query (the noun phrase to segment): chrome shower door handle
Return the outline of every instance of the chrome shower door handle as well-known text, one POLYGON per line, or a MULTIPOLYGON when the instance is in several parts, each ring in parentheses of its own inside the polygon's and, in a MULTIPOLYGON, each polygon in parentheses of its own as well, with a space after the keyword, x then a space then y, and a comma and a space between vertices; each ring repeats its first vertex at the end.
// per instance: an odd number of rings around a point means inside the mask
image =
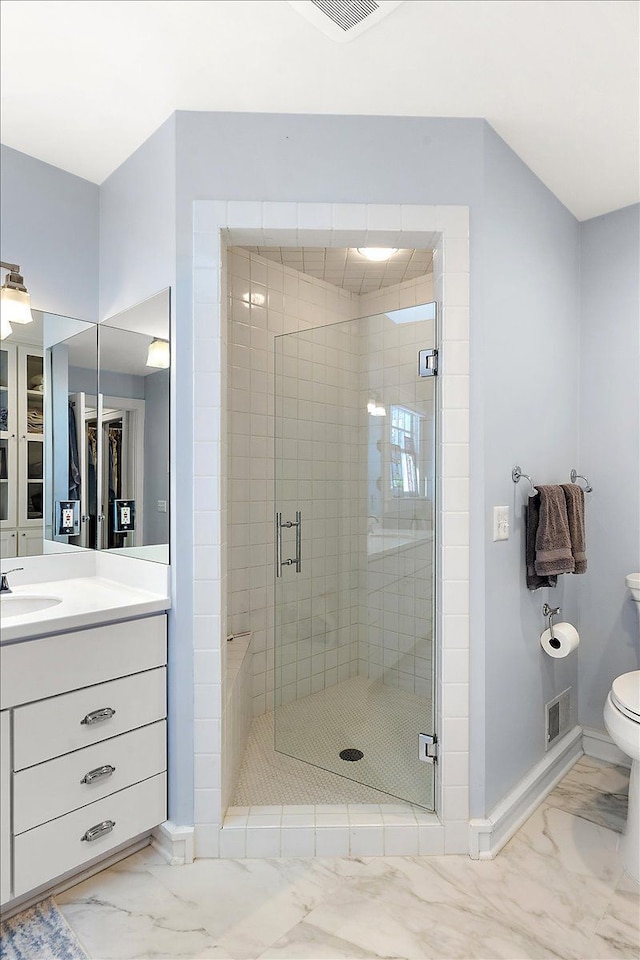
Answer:
POLYGON ((301 511, 296 511, 296 521, 282 521, 282 513, 276 513, 276 577, 282 577, 282 566, 295 566, 297 574, 301 572, 301 511), (293 528, 296 530, 296 554, 294 558, 285 560, 282 559, 282 528, 293 528))
POLYGON ((281 521, 282 515, 281 513, 276 513, 276 577, 282 577, 282 525, 281 521))
POLYGON ((295 560, 296 570, 297 574, 301 572, 301 554, 302 542, 301 519, 301 511, 296 511, 296 555, 295 560))

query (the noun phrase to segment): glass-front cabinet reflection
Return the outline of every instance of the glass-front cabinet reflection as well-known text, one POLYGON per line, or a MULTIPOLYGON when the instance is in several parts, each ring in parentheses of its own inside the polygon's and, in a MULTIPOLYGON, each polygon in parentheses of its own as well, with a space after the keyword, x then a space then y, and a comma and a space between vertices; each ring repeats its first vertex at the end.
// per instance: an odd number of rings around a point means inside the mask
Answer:
POLYGON ((0 349, 0 529, 2 558, 42 554, 43 540, 44 494, 44 428, 45 420, 43 351, 40 344, 2 342, 0 349))

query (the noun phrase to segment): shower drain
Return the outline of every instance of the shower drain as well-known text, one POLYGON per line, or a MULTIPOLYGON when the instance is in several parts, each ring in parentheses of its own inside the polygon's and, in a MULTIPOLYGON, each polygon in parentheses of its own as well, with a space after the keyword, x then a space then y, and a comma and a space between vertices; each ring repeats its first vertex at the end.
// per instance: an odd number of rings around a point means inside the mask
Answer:
POLYGON ((343 760, 352 762, 360 760, 364 757, 364 753, 361 750, 353 748, 348 748, 341 751, 340 750, 339 757, 343 760))

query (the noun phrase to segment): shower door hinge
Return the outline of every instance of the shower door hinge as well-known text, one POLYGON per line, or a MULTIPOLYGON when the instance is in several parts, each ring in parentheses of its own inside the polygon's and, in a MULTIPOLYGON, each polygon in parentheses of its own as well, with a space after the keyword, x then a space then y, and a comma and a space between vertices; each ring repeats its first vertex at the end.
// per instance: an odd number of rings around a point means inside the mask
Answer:
POLYGON ((419 734, 419 759, 430 764, 437 762, 438 756, 438 740, 436 735, 419 734))
POLYGON ((437 376, 438 370, 438 349, 434 348, 418 351, 418 377, 428 377, 437 376))

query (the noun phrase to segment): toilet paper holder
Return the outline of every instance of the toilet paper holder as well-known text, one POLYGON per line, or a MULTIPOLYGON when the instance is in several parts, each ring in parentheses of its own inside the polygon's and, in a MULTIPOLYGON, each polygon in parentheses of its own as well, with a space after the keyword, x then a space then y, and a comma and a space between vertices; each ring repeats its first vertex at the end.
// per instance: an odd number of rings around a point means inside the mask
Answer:
POLYGON ((553 627, 553 617, 559 615, 561 611, 561 607, 550 607, 548 603, 544 602, 542 609, 543 616, 548 617, 548 627, 550 634, 549 645, 555 649, 560 648, 561 644, 559 640, 555 637, 553 627))

